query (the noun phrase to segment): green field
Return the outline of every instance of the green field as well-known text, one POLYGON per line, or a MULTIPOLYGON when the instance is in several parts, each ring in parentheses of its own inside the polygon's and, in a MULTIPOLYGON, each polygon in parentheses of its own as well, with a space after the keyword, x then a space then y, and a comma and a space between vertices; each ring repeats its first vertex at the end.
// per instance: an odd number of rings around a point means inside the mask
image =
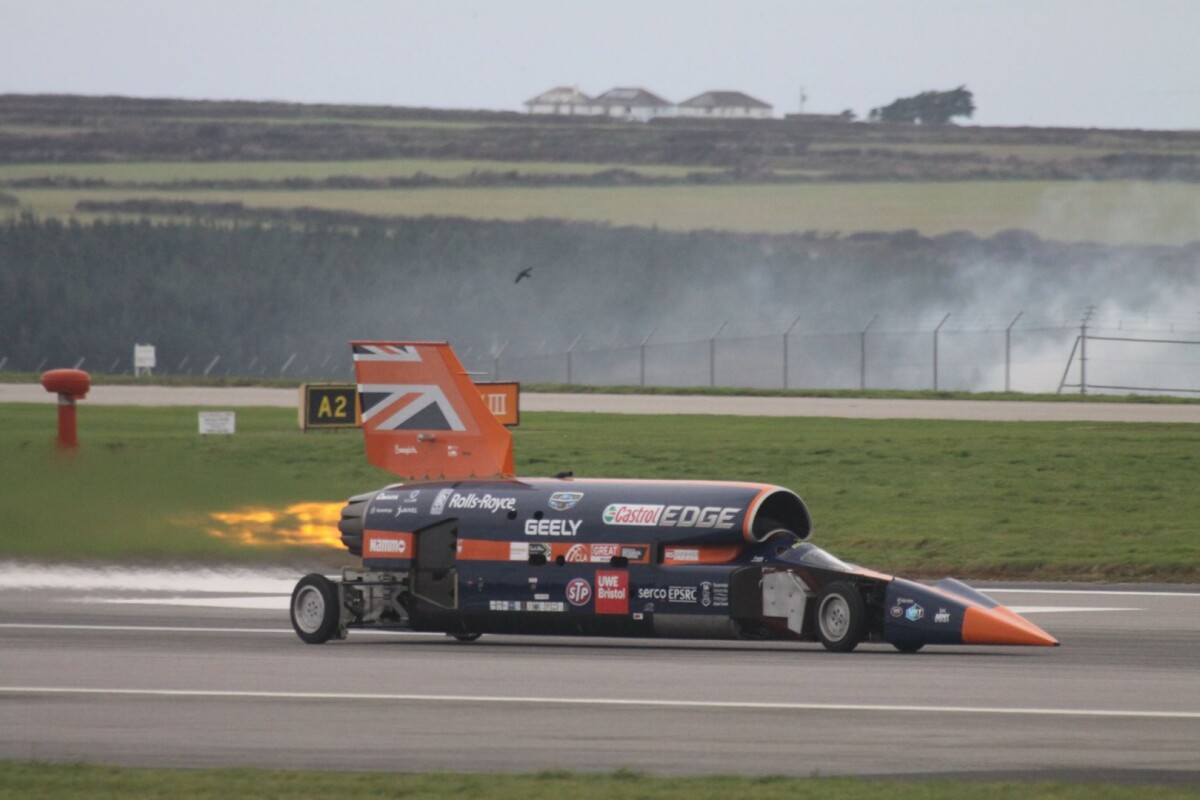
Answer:
POLYGON ((1183 244, 1200 238, 1200 191, 1194 184, 1134 182, 1019 182, 870 183, 528 188, 500 187, 293 191, 9 189, 23 204, 39 215, 64 217, 72 215, 80 200, 111 201, 139 198, 209 203, 240 202, 251 208, 315 207, 389 217, 452 216, 482 219, 517 220, 551 218, 659 228, 669 230, 719 229, 742 232, 795 233, 813 230, 835 232, 916 230, 927 236, 965 230, 985 237, 1008 229, 1025 229, 1047 239, 1123 244, 1183 244))
POLYGON ((456 774, 332 773, 246 769, 136 769, 79 765, 58 766, 0 761, 0 798, 18 798, 22 800, 86 798, 90 800, 156 798, 296 800, 315 797, 360 798, 402 798, 483 797, 501 800, 556 800, 563 797, 610 800, 727 800, 734 797, 749 800, 877 800, 882 797, 898 800, 954 800, 965 796, 985 800, 1037 797, 1049 800, 1080 800, 1087 798, 1122 800, 1193 798, 1200 796, 1196 788, 1160 786, 1120 786, 1080 783, 1004 781, 928 780, 870 780, 847 778, 812 778, 707 776, 701 777, 653 777, 627 770, 589 777, 556 770, 529 775, 456 774))
POLYGON ((654 777, 626 770, 592 777, 557 771, 526 775, 330 773, 244 769, 183 770, 167 769, 138 769, 77 765, 58 766, 0 762, 0 798, 160 798, 164 797, 272 799, 283 800, 318 797, 359 798, 405 797, 410 798, 472 797, 523 800, 562 798, 636 798, 642 800, 697 800, 739 798, 750 800, 809 800, 875 800, 879 798, 949 800, 966 796, 986 800, 1034 797, 1050 800, 1075 800, 1085 798, 1117 800, 1196 798, 1200 792, 1194 788, 1162 786, 1125 786, 1039 781, 899 780, 871 780, 848 778, 813 778, 708 776, 702 777, 654 777))
MULTIPOLYGON (((526 413, 516 433, 517 474, 545 475, 568 469, 583 477, 734 479, 777 483, 797 490, 813 509, 816 541, 843 557, 886 571, 934 577, 1200 581, 1200 540, 1194 527, 1200 516, 1200 428, 1190 425, 1009 423, 635 416, 526 413)), ((314 558, 337 564, 344 558, 340 550, 287 543, 303 518, 282 512, 298 503, 324 503, 333 508, 349 495, 388 483, 388 475, 366 464, 358 432, 301 435, 292 410, 240 409, 236 437, 198 437, 195 409, 80 407, 83 452, 69 460, 52 453, 55 418, 49 406, 12 404, 0 407, 0 496, 8 514, 0 539, 0 556, 37 558, 291 562, 314 558), (245 544, 236 527, 212 514, 275 511, 277 520, 249 523, 245 544)))

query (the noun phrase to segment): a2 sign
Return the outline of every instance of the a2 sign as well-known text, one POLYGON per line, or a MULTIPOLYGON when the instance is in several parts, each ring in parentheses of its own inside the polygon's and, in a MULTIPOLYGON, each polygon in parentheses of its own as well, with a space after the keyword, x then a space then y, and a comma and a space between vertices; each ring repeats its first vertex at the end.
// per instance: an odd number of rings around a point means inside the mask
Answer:
MULTIPOLYGON (((355 385, 303 384, 300 388, 299 423, 302 430, 348 428, 361 426, 360 406, 355 385)), ((519 422, 519 383, 515 382, 476 383, 488 408, 501 423, 507 426, 517 426, 519 422)))

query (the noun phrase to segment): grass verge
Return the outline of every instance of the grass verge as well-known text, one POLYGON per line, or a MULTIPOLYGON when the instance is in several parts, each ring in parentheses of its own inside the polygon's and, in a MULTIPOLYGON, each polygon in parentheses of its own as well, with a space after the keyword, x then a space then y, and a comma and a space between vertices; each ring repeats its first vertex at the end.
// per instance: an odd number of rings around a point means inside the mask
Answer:
MULTIPOLYGON (((1200 426, 1102 423, 1019 423, 526 413, 515 433, 518 475, 546 475, 570 468, 580 477, 731 479, 775 483, 795 489, 807 500, 815 518, 814 540, 844 558, 896 574, 977 578, 1200 581, 1200 542, 1194 523, 1200 516, 1200 426)), ((217 536, 213 514, 285 508, 306 503, 339 504, 348 495, 386 484, 391 476, 366 464, 357 431, 302 434, 290 409, 239 409, 235 437, 199 437, 195 408, 80 408, 81 453, 70 459, 53 452, 55 416, 46 405, 11 404, 0 407, 0 500, 7 520, 0 530, 0 556, 45 559, 280 561, 317 556, 345 560, 337 546, 303 546, 284 536, 217 536)))
POLYGON ((703 777, 654 777, 626 770, 592 776, 553 770, 530 775, 427 773, 410 774, 306 772, 251 769, 139 769, 78 765, 58 765, 0 762, 0 796, 27 800, 85 798, 89 800, 185 797, 196 800, 234 798, 285 800, 316 797, 361 798, 403 797, 408 798, 474 797, 522 800, 561 798, 640 798, 644 800, 696 800, 736 798, 760 800, 820 798, 824 800, 874 800, 878 798, 948 800, 968 796, 980 800, 1032 797, 1060 800, 1086 798, 1167 800, 1200 797, 1200 790, 1191 787, 1106 785, 1040 781, 896 780, 868 780, 852 778, 816 778, 707 776, 703 777))

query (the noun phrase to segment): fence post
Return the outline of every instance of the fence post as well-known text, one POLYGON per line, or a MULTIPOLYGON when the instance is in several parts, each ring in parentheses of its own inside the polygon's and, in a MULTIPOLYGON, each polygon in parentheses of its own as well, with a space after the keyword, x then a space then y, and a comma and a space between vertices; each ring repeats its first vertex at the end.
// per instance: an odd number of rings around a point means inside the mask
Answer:
POLYGON ((296 353, 293 353, 284 363, 280 370, 281 377, 283 374, 296 358, 296 353))
POLYGON ((647 343, 657 330, 657 325, 641 340, 639 347, 640 353, 640 386, 645 387, 645 353, 647 343))
POLYGON ((497 352, 494 353, 493 358, 493 381, 499 381, 500 371, 500 359, 509 344, 510 340, 506 340, 497 352))
POLYGON ((1023 314, 1023 309, 1014 318, 1005 330, 1005 379, 1004 390, 1007 394, 1010 390, 1011 345, 1011 333, 1012 329, 1023 314))
POLYGON ((710 388, 715 388, 715 345, 717 337, 727 324, 728 320, 724 320, 709 340, 710 344, 710 388))
POLYGON ((783 335, 782 343, 783 347, 783 360, 782 364, 783 386, 785 390, 789 388, 788 337, 796 325, 800 321, 801 317, 797 316, 793 322, 787 329, 783 335))
POLYGON ((0 370, 1 372, 4 368, 8 360, 8 356, 4 356, 6 357, 0 358, 0 370))
POLYGON ((568 385, 572 384, 572 359, 573 351, 583 335, 582 333, 577 336, 568 349, 566 356, 567 356, 567 360, 566 364, 567 368, 567 383, 568 385))
MULTIPOLYGON (((119 358, 114 361, 109 370, 107 374, 116 374, 116 369, 121 359, 119 358)), ((4 365, 0 362, 0 369, 4 365)))
POLYGON ((81 356, 75 364, 73 368, 78 370, 84 362, 86 357, 81 356))
POLYGON ((208 365, 203 372, 204 376, 208 376, 212 370, 220 360, 220 355, 216 355, 208 365))
POLYGON ((860 390, 866 391, 866 341, 867 333, 879 315, 875 314, 860 333, 860 390))
POLYGON ((935 329, 933 333, 933 391, 938 392, 938 340, 940 329, 951 316, 948 312, 935 329))
POLYGON ((1089 305, 1086 310, 1081 324, 1080 345, 1080 372, 1081 376, 1080 381, 1080 394, 1083 395, 1087 394, 1086 367, 1087 356, 1086 352, 1087 330, 1088 324, 1094 311, 1094 306, 1089 305))

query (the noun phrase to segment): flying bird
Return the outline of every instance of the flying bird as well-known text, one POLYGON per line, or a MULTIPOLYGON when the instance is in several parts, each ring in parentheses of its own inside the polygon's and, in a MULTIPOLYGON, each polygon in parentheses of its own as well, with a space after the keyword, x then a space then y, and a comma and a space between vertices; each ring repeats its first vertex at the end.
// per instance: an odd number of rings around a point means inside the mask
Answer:
POLYGON ((531 268, 525 268, 519 272, 514 281, 514 283, 519 283, 522 279, 531 277, 531 268))

